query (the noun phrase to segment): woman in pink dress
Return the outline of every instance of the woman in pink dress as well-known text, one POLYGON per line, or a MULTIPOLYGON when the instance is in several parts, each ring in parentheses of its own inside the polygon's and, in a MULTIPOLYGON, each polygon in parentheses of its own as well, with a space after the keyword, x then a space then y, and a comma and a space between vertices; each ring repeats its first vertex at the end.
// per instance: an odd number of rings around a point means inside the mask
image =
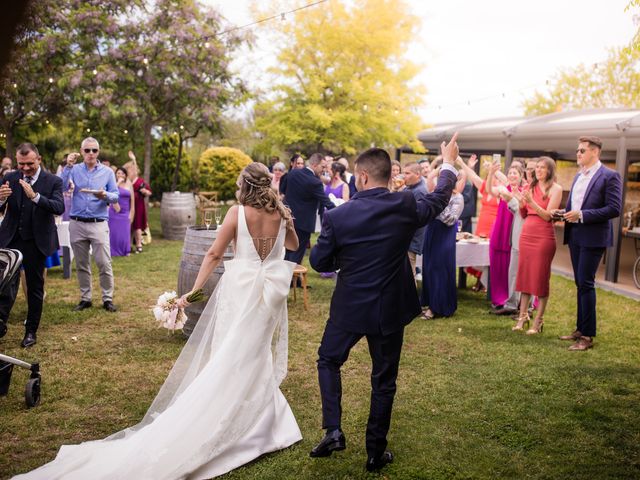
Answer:
POLYGON ((518 322, 511 330, 518 331, 524 330, 525 324, 529 324, 528 306, 532 295, 538 296, 539 301, 536 316, 532 327, 526 331, 527 335, 542 333, 544 313, 548 302, 551 270, 551 263, 556 251, 556 242, 552 219, 552 211, 559 208, 562 198, 562 188, 555 180, 555 174, 556 166, 554 160, 549 157, 540 157, 536 165, 535 176, 529 186, 521 195, 515 191, 513 195, 520 200, 520 212, 525 219, 520 238, 518 270, 516 280, 516 290, 521 292, 520 311, 518 322))
POLYGON ((499 199, 499 204, 496 218, 490 236, 490 267, 489 271, 491 290, 491 303, 496 308, 501 308, 506 302, 509 297, 509 268, 511 252, 511 229, 513 221, 513 214, 507 206, 512 197, 512 192, 521 188, 523 173, 522 168, 518 166, 511 166, 507 172, 507 186, 503 185, 496 177, 493 167, 490 171, 488 179, 490 194, 499 199))
POLYGON ((133 221, 131 225, 131 231, 134 237, 135 247, 135 253, 142 253, 142 231, 146 229, 148 225, 146 204, 145 203, 145 198, 150 196, 152 192, 148 184, 143 179, 139 177, 140 172, 133 152, 129 150, 128 155, 131 160, 124 167, 128 173, 128 177, 133 186, 134 194, 134 203, 135 212, 133 221))
MULTIPOLYGON (((481 206, 477 221, 475 235, 479 237, 486 238, 490 236, 492 228, 497 216, 499 202, 499 198, 491 194, 490 189, 487 184, 487 179, 483 179, 475 172, 474 167, 478 161, 477 157, 474 153, 469 159, 467 165, 460 157, 456 165, 465 171, 467 177, 478 190, 480 194, 481 206)), ((476 285, 473 288, 474 291, 485 291, 485 287, 481 281, 482 270, 471 267, 467 267, 466 272, 470 275, 474 275, 477 279, 476 285)), ((504 174, 500 174, 504 179, 504 174)), ((496 173, 494 165, 494 174, 496 173)))

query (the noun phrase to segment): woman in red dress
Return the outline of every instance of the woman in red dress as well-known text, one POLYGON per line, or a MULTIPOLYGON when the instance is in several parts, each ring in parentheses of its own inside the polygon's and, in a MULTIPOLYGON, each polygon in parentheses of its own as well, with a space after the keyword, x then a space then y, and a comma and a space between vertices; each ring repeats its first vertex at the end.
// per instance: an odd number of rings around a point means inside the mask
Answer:
POLYGON ((135 253, 142 253, 142 231, 146 229, 148 225, 147 213, 145 201, 145 198, 150 196, 152 192, 149 185, 143 179, 139 177, 140 172, 133 152, 129 150, 128 155, 131 161, 126 163, 124 167, 127 171, 128 177, 133 185, 135 212, 133 221, 131 225, 131 231, 133 235, 135 244, 135 253))
POLYGON ((519 247, 520 251, 516 281, 516 290, 521 292, 520 311, 518 322, 511 330, 518 331, 524 330, 524 325, 529 323, 528 306, 532 295, 538 296, 539 300, 536 316, 532 327, 525 332, 529 335, 540 333, 543 328, 543 319, 549 295, 549 287, 551 271, 551 263, 556 251, 556 243, 551 211, 559 208, 562 197, 562 188, 555 180, 556 166, 554 160, 549 157, 540 157, 535 168, 535 176, 529 186, 522 194, 514 192, 514 196, 520 200, 520 212, 525 219, 521 234, 519 247))

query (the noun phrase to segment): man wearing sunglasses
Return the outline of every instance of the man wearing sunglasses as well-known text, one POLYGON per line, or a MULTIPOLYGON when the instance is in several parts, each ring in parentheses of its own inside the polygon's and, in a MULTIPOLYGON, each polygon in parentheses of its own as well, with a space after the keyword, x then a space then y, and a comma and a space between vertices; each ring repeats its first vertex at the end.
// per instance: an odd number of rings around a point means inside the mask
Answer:
POLYGON ((117 202, 119 195, 114 173, 110 168, 105 166, 98 160, 99 152, 99 144, 95 138, 89 137, 83 140, 81 147, 82 163, 75 164, 78 154, 74 153, 68 155, 67 164, 62 173, 63 187, 65 191, 73 184, 73 195, 69 229, 71 245, 76 259, 76 266, 81 297, 74 311, 79 311, 92 307, 92 279, 90 249, 92 249, 95 261, 98 267, 102 294, 103 308, 110 312, 115 312, 116 308, 113 303, 114 280, 111 262, 108 220, 108 205, 117 202))
MULTIPOLYGON (((560 337, 560 339, 574 342, 568 350, 583 351, 593 347, 593 338, 596 334, 596 293, 594 285, 596 273, 606 248, 612 246, 613 240, 612 220, 621 214, 622 200, 621 196, 622 186, 621 177, 617 172, 602 165, 599 158, 602 146, 600 138, 592 136, 584 136, 579 139, 578 148, 576 152, 579 171, 575 178, 567 201, 566 212, 562 215, 565 221, 564 241, 569 247, 577 292, 577 326, 573 333, 560 337)), ((563 214, 560 209, 555 215, 563 214)))

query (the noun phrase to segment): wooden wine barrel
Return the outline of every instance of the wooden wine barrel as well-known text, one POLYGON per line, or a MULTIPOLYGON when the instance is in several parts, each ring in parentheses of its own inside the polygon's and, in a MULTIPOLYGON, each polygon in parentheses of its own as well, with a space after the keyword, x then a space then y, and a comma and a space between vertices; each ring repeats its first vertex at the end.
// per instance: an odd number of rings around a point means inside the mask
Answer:
POLYGON ((194 193, 170 192, 164 192, 162 196, 160 217, 163 237, 170 240, 181 240, 185 238, 185 233, 188 227, 196 224, 196 207, 194 193))
MULTIPOLYGON (((186 230, 178 278, 178 294, 182 295, 188 292, 192 288, 205 255, 215 239, 218 231, 214 228, 207 230, 205 226, 190 226, 186 230)), ((207 281, 203 289, 205 295, 209 298, 216 287, 224 271, 224 261, 233 259, 234 253, 231 243, 224 254, 223 259, 207 281)), ((198 321, 206 305, 206 301, 190 305, 185 309, 188 319, 183 329, 184 336, 189 337, 198 321)))

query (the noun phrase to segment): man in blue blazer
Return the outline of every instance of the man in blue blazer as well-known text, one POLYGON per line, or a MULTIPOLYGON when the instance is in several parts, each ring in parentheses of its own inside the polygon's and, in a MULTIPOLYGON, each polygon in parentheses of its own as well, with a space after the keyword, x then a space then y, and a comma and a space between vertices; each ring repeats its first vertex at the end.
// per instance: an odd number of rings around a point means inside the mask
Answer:
POLYGON ((444 166, 435 192, 417 198, 410 192, 389 193, 388 187, 391 171, 391 160, 387 152, 378 148, 369 149, 358 157, 355 164, 356 183, 358 191, 350 201, 333 210, 325 213, 321 234, 310 255, 311 266, 318 271, 339 271, 330 307, 330 314, 319 349, 318 370, 325 437, 309 454, 313 457, 322 457, 345 448, 345 437, 341 430, 341 385, 340 368, 347 359, 351 348, 364 336, 367 340, 372 361, 372 390, 370 412, 366 433, 367 471, 378 470, 394 459, 386 447, 403 337, 404 327, 422 312, 407 252, 415 231, 436 217, 447 205, 458 174, 452 165, 458 154, 455 134, 448 146, 443 145, 444 166))
MULTIPOLYGON (((29 347, 36 343, 36 332, 40 322, 43 304, 45 259, 58 249, 58 239, 54 216, 63 214, 64 208, 61 179, 45 171, 41 166, 41 159, 35 144, 23 143, 17 149, 17 162, 18 170, 10 173, 5 176, 0 187, 0 208, 4 209, 5 216, 0 227, 0 247, 20 250, 23 256, 23 265, 26 278, 28 310, 25 325, 25 335, 21 343, 22 347, 29 347)), ((0 293, 0 338, 6 333, 6 324, 17 294, 19 279, 17 274, 6 289, 0 293)))
POLYGON ((314 153, 308 160, 305 168, 291 170, 287 175, 287 180, 284 189, 284 203, 291 209, 294 220, 295 230, 299 240, 299 248, 295 251, 286 251, 285 259, 301 265, 311 235, 315 230, 317 213, 320 206, 330 209, 335 206, 324 192, 324 186, 319 176, 326 166, 325 157, 319 153, 314 153))
POLYGON ((599 159, 602 143, 599 137, 586 136, 580 138, 577 153, 577 161, 580 171, 575 178, 570 192, 564 216, 565 224, 564 241, 569 247, 577 291, 577 329, 571 334, 559 338, 576 342, 568 348, 575 351, 583 351, 593 347, 593 338, 596 334, 596 308, 595 275, 606 248, 612 246, 613 238, 612 220, 621 214, 621 198, 622 184, 620 174, 603 166, 599 159))

